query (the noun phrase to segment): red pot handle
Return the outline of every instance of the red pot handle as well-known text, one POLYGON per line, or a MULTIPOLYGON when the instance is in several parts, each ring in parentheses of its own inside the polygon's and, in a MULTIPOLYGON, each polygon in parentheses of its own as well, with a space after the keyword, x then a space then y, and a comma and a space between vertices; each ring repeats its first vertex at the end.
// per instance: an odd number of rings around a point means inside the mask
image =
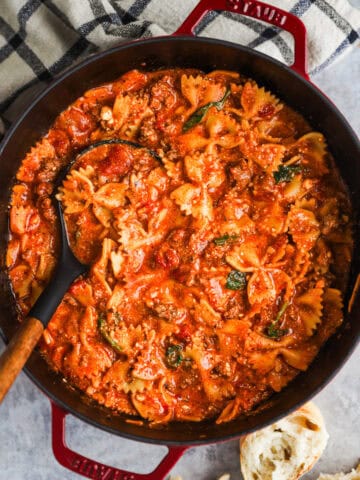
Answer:
POLYGON ((289 67, 308 80, 307 65, 306 29, 302 21, 296 16, 275 6, 264 3, 257 0, 201 0, 198 4, 175 33, 175 35, 193 35, 195 27, 197 26, 205 14, 210 11, 227 11, 244 15, 268 23, 285 30, 293 35, 295 44, 294 51, 294 63, 289 67))
POLYGON ((169 451, 152 473, 144 474, 138 474, 108 466, 85 457, 75 452, 67 447, 65 439, 65 418, 68 413, 53 403, 51 401, 52 411, 52 445, 54 456, 61 465, 70 470, 87 478, 97 480, 163 480, 188 447, 179 446, 173 447, 168 447, 169 451))

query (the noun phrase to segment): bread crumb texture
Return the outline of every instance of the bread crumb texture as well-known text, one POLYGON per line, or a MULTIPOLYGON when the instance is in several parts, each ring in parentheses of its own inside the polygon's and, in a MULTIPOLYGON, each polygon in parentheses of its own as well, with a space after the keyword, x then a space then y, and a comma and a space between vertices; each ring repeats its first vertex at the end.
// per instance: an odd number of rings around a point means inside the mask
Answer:
POLYGON ((318 478, 318 480, 360 480, 360 464, 359 464, 356 469, 352 469, 352 471, 346 474, 347 473, 340 472, 342 473, 332 474, 321 474, 318 478))
POLYGON ((309 402, 293 413, 270 426, 246 436, 240 440, 240 460, 242 473, 245 480, 294 480, 298 479, 312 468, 325 449, 328 437, 324 421, 319 409, 314 403, 309 402))

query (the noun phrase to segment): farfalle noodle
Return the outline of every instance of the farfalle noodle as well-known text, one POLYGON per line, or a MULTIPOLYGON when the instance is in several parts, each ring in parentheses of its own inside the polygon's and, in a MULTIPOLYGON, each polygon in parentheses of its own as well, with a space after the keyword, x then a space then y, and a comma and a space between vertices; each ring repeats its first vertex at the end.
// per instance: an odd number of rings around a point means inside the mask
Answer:
POLYGON ((89 265, 89 271, 72 284, 45 331, 39 348, 51 367, 95 401, 115 411, 157 424, 178 421, 198 422, 209 418, 221 424, 248 413, 310 365, 322 345, 343 321, 343 294, 352 251, 351 206, 322 134, 312 130, 305 120, 262 86, 236 72, 216 71, 207 74, 194 69, 172 69, 150 72, 132 71, 111 83, 91 89, 60 114, 47 134, 27 153, 19 169, 12 193, 9 218, 10 234, 6 258, 8 273, 22 319, 53 275, 60 249, 56 213, 50 197, 54 192, 62 202, 70 241, 75 255, 89 265), (53 192, 54 182, 62 167, 75 160, 59 191, 53 192))

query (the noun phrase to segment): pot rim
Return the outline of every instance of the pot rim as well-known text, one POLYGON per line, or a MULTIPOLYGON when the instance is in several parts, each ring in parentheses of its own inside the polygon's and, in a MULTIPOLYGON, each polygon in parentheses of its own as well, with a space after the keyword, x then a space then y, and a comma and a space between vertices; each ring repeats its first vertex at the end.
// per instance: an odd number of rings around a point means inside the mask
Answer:
POLYGON ((303 85, 310 89, 314 93, 320 96, 325 103, 339 116, 341 121, 347 128, 360 149, 360 142, 348 121, 332 101, 313 83, 305 78, 287 65, 268 55, 250 48, 230 41, 213 38, 171 34, 167 35, 133 40, 90 55, 75 65, 69 67, 51 81, 47 87, 34 99, 30 101, 24 111, 18 115, 5 135, 0 144, 0 155, 1 155, 11 137, 22 121, 27 115, 48 93, 59 85, 65 79, 84 67, 114 53, 139 45, 163 42, 186 41, 198 43, 217 44, 240 50, 266 61, 271 62, 284 70, 289 74, 301 81, 303 85))
MULTIPOLYGON (((330 100, 311 82, 305 79, 298 73, 274 58, 262 53, 232 42, 212 38, 175 35, 171 36, 163 36, 130 41, 91 55, 75 65, 68 68, 57 77, 34 99, 27 106, 14 122, 3 138, 0 147, 0 158, 8 143, 23 121, 37 104, 53 90, 57 88, 63 81, 85 67, 115 53, 130 49, 134 46, 137 46, 167 42, 179 42, 200 43, 208 45, 219 45, 247 53, 264 61, 269 62, 286 71, 288 75, 293 77, 300 81, 305 89, 309 89, 325 103, 326 107, 332 110, 352 138, 360 153, 360 143, 357 136, 344 116, 330 100)), ((66 404, 53 393, 49 391, 28 367, 24 368, 25 373, 46 396, 52 401, 68 412, 85 422, 110 433, 118 435, 131 440, 160 445, 173 446, 185 445, 193 446, 219 442, 237 438, 275 422, 295 410, 318 394, 326 385, 330 383, 349 358, 356 348, 360 340, 360 334, 353 341, 342 359, 325 379, 302 400, 296 402, 282 413, 271 416, 262 422, 261 426, 253 426, 243 430, 239 433, 232 431, 226 434, 221 433, 221 425, 219 425, 219 436, 215 435, 210 438, 200 438, 189 440, 167 440, 142 436, 136 433, 132 434, 120 431, 116 428, 100 423, 66 404)), ((7 342, 6 337, 0 325, 0 336, 7 342)), ((305 374, 300 372, 297 378, 305 374)), ((282 391, 288 390, 286 386, 282 391)))

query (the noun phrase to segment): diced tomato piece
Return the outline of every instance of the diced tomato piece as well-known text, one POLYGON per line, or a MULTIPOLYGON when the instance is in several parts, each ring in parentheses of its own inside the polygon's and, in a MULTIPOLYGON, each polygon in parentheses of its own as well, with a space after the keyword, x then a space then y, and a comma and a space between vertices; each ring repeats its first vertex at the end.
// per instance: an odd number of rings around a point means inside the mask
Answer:
POLYGON ((107 175, 111 175, 122 176, 129 172, 133 161, 133 157, 129 149, 125 148, 121 145, 114 145, 109 151, 108 156, 99 162, 99 169, 102 174, 107 175))
POLYGON ((155 257, 156 262, 164 268, 167 269, 177 269, 180 263, 180 258, 177 252, 165 244, 156 252, 155 257))
POLYGON ((68 152, 70 148, 70 141, 68 136, 64 130, 56 129, 51 129, 47 137, 49 141, 53 146, 55 150, 57 155, 61 157, 65 156, 68 152))

